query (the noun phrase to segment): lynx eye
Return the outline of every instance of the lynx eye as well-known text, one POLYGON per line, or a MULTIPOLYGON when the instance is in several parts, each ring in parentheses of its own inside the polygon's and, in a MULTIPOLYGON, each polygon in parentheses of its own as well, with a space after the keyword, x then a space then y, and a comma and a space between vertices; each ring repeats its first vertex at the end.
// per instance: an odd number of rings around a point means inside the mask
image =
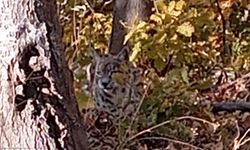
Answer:
POLYGON ((101 75, 102 73, 102 72, 98 70, 96 73, 97 75, 101 75))

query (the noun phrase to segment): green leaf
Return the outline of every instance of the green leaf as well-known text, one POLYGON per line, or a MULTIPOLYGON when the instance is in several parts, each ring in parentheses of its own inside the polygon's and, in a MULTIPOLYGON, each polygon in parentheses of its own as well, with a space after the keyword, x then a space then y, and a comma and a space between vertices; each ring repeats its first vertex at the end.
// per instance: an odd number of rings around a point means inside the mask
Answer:
POLYGON ((207 89, 212 86, 213 83, 212 80, 207 80, 205 81, 201 81, 197 84, 199 85, 194 86, 193 88, 201 90, 207 89))
POLYGON ((158 70, 162 70, 164 68, 165 64, 165 63, 162 59, 158 58, 159 59, 155 59, 155 65, 158 70))
POLYGON ((189 80, 187 68, 183 68, 181 72, 181 76, 184 82, 189 83, 189 80))

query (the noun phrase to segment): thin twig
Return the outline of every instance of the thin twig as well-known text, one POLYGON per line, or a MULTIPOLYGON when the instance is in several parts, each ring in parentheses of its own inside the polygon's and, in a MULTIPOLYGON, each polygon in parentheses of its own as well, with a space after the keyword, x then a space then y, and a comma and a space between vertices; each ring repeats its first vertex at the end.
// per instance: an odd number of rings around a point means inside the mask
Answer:
POLYGON ((248 138, 244 140, 244 139, 250 131, 250 128, 247 129, 247 130, 241 138, 240 137, 240 129, 237 119, 236 122, 237 134, 233 141, 233 150, 237 150, 238 149, 243 145, 250 141, 250 138, 248 138))
POLYGON ((168 120, 154 126, 144 130, 136 134, 128 139, 128 141, 130 141, 134 139, 140 135, 144 134, 145 133, 150 132, 155 129, 164 125, 171 123, 172 121, 176 121, 188 119, 194 120, 209 124, 209 125, 213 126, 214 130, 216 130, 219 126, 219 124, 213 123, 203 119, 191 116, 183 116, 172 120, 168 120))
POLYGON ((95 12, 93 8, 92 9, 91 5, 88 0, 84 0, 85 7, 86 5, 93 14, 95 12))
POLYGON ((141 138, 137 140, 146 140, 144 139, 148 140, 146 139, 153 140, 164 140, 175 143, 187 146, 193 148, 197 150, 204 150, 204 149, 193 145, 185 142, 169 138, 165 137, 143 137, 145 138, 141 138))
MULTIPOLYGON (((233 145, 235 145, 233 147, 235 147, 236 142, 240 135, 240 131, 239 127, 238 122, 236 119, 235 121, 237 132, 237 134, 233 141, 233 145)), ((234 149, 235 148, 233 148, 233 149, 234 149)))
MULTIPOLYGON (((138 114, 144 100, 148 90, 151 84, 151 81, 147 86, 142 97, 138 106, 134 115, 133 116, 133 117, 128 129, 126 131, 124 135, 124 138, 122 139, 125 139, 128 132, 129 133, 130 132, 133 124, 137 115, 138 114)), ((126 144, 127 142, 128 141, 124 141, 124 144, 126 144)), ((123 145, 123 144, 121 144, 121 148, 123 145)))
POLYGON ((247 129, 249 130, 247 130, 239 141, 241 143, 240 146, 245 144, 250 141, 250 137, 249 137, 243 141, 243 140, 247 135, 250 131, 250 128, 247 129))
POLYGON ((248 128, 248 129, 240 139, 239 140, 240 135, 240 131, 239 126, 237 120, 236 121, 237 134, 233 141, 233 150, 238 150, 240 147, 241 146, 245 144, 250 141, 250 137, 247 138, 246 137, 249 132, 250 132, 250 128, 248 128), (244 140, 245 137, 246 139, 244 140))
POLYGON ((149 88, 151 84, 151 81, 147 86, 141 99, 136 111, 134 115, 133 116, 131 123, 129 127, 130 130, 131 128, 131 127, 133 124, 137 115, 138 114, 144 100, 149 88))
POLYGON ((153 61, 153 66, 152 66, 155 71, 156 72, 158 76, 163 77, 167 74, 165 73, 168 73, 170 70, 172 66, 172 60, 174 55, 172 53, 169 57, 169 58, 166 63, 166 64, 162 70, 158 71, 157 67, 156 67, 154 62, 153 61))
POLYGON ((105 8, 105 7, 113 2, 113 0, 109 0, 109 1, 104 2, 103 7, 102 5, 101 9, 105 8))

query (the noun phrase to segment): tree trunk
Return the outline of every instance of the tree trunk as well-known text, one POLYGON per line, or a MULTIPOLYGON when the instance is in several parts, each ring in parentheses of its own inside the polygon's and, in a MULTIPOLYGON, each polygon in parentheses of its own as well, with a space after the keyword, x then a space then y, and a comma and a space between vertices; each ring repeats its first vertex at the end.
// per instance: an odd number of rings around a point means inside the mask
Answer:
POLYGON ((129 31, 120 23, 122 22, 126 22, 129 26, 133 25, 135 20, 138 19, 144 20, 144 21, 148 20, 148 19, 152 12, 153 2, 152 0, 114 0, 113 9, 113 22, 111 38, 109 48, 109 53, 113 55, 115 55, 119 53, 123 46, 124 38, 126 34, 129 31))
POLYGON ((62 35, 56 12, 56 5, 54 0, 2 0, 0 3, 0 57, 0 119, 0 149, 71 149, 82 150, 86 149, 86 136, 74 94, 72 83, 72 75, 68 69, 64 57, 64 51, 61 39, 62 35))

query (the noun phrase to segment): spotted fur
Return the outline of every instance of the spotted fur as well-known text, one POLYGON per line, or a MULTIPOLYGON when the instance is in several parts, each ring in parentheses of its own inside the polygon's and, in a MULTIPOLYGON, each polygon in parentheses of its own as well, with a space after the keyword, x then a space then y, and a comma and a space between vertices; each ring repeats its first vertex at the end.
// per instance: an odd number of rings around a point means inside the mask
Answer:
POLYGON ((107 150, 116 149, 117 146, 119 142, 118 143, 117 131, 116 127, 112 120, 110 119, 110 115, 104 112, 99 112, 97 109, 93 108, 89 108, 87 109, 83 109, 82 112, 83 119, 86 129, 88 140, 88 149, 95 150, 107 150))
POLYGON ((128 59, 128 54, 129 50, 128 47, 124 47, 120 52, 120 53, 114 56, 112 55, 100 55, 94 52, 92 62, 89 67, 89 91, 92 97, 95 101, 97 110, 100 111, 106 112, 112 115, 115 119, 122 118, 127 118, 131 116, 135 111, 141 99, 142 95, 142 86, 140 76, 140 70, 135 67, 128 59))

